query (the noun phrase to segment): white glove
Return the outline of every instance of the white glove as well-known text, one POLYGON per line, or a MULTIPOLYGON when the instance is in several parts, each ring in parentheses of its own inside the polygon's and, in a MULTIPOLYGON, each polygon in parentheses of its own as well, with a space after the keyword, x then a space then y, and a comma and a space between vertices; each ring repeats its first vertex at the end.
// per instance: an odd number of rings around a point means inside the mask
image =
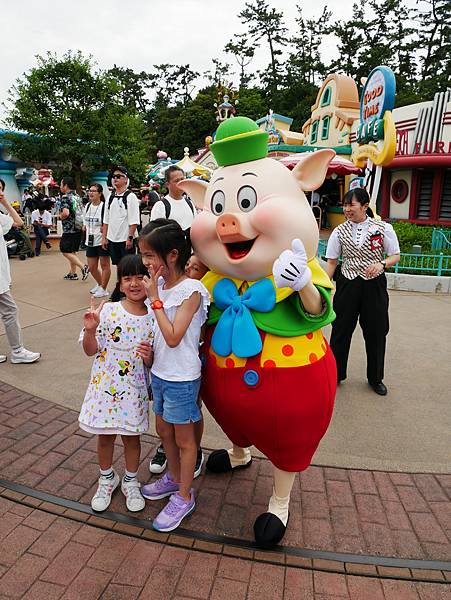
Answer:
POLYGON ((273 264, 273 274, 275 283, 277 288, 288 287, 296 291, 302 290, 311 280, 311 273, 310 269, 307 265, 307 255, 303 244, 300 239, 294 239, 292 243, 292 249, 283 251, 280 256, 273 264))

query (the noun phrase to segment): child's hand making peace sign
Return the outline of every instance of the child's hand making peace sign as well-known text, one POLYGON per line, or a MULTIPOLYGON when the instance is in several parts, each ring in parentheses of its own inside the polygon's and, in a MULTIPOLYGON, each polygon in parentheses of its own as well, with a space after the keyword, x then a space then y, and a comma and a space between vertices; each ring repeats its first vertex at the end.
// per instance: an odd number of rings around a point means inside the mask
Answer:
POLYGON ((95 332, 100 322, 100 314, 106 301, 106 300, 102 301, 96 309, 94 302, 94 300, 91 296, 91 302, 90 309, 84 313, 84 325, 85 331, 92 333, 95 332))

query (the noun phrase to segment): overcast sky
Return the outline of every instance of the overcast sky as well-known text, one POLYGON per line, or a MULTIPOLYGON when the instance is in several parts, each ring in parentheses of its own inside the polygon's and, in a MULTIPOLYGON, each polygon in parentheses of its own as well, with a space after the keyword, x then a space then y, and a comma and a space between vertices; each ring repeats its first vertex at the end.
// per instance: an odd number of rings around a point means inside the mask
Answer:
MULTIPOLYGON (((211 58, 218 58, 233 63, 234 58, 223 54, 223 47, 235 34, 246 30, 236 15, 244 8, 245 0, 39 0, 17 0, 13 2, 0 1, 0 102, 6 98, 8 89, 20 75, 36 64, 35 54, 45 54, 48 49, 61 54, 70 49, 93 55, 101 68, 109 68, 115 64, 137 70, 150 70, 155 63, 190 64, 193 69, 201 72, 212 68, 211 58)), ((305 18, 318 17, 326 4, 333 13, 335 19, 347 19, 352 13, 352 3, 341 0, 276 0, 270 0, 270 5, 285 14, 285 23, 291 33, 296 31, 296 3, 302 4, 305 18)), ((260 49, 252 65, 253 71, 269 63, 269 51, 265 48, 260 49)), ((336 58, 335 41, 329 40, 323 49, 324 59, 336 58)), ((408 4, 414 5, 416 0, 408 0, 408 4)), ((4 112, 0 106, 0 119, 4 112)))

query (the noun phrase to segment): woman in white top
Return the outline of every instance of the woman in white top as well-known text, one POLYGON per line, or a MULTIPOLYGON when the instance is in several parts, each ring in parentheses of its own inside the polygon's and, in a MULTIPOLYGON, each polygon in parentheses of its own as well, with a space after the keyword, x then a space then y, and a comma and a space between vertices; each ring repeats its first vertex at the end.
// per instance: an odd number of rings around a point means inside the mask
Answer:
POLYGON ((392 226, 388 223, 368 217, 369 197, 365 189, 357 188, 344 195, 343 204, 346 221, 334 229, 329 239, 326 254, 327 262, 326 271, 331 279, 342 255, 343 260, 333 303, 336 319, 333 323, 330 345, 336 359, 338 384, 346 378, 348 357, 352 336, 358 320, 364 335, 367 358, 367 378, 369 384, 378 395, 387 395, 387 388, 383 382, 386 339, 389 329, 387 281, 385 275, 385 269, 393 266, 400 260, 400 252, 398 240, 392 226))
POLYGON ((95 183, 91 183, 88 190, 89 199, 84 211, 84 228, 86 236, 86 254, 89 271, 97 283, 90 291, 96 299, 109 295, 107 288, 111 273, 111 265, 109 252, 102 247, 102 227, 105 204, 102 185, 95 183), (99 269, 99 259, 100 261, 100 272, 99 269))
POLYGON ((206 320, 210 300, 208 291, 200 281, 188 278, 185 273, 185 266, 190 254, 190 245, 187 236, 175 221, 162 219, 163 225, 140 237, 139 246, 143 261, 149 272, 149 278, 143 279, 156 323, 154 342, 154 359, 151 371, 152 377, 153 410, 156 415, 156 429, 162 440, 168 462, 168 473, 155 482, 143 487, 142 493, 145 498, 155 500, 170 496, 170 500, 153 522, 153 527, 159 531, 173 531, 195 508, 194 492, 191 488, 197 455, 197 445, 194 425, 202 418, 198 402, 201 373, 201 365, 198 349, 202 326, 206 320))
MULTIPOLYGON (((0 225, 0 315, 3 321, 7 338, 12 351, 11 358, 11 363, 32 363, 38 361, 41 355, 37 352, 32 352, 24 348, 22 338, 21 327, 18 320, 18 314, 17 306, 11 294, 10 289, 11 279, 9 262, 4 235, 10 230, 13 225, 17 227, 22 227, 23 223, 22 219, 6 199, 4 195, 5 182, 0 178, 0 225)), ((8 358, 4 355, 0 355, 0 363, 5 362, 8 358)))

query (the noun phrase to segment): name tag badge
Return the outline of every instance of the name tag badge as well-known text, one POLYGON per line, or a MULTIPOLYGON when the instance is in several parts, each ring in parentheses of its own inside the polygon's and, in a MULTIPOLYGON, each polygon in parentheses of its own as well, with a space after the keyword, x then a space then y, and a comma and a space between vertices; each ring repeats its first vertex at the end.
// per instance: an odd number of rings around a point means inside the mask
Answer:
POLYGON ((380 232, 376 232, 370 236, 370 247, 373 252, 381 250, 383 246, 382 238, 382 234, 380 232))

